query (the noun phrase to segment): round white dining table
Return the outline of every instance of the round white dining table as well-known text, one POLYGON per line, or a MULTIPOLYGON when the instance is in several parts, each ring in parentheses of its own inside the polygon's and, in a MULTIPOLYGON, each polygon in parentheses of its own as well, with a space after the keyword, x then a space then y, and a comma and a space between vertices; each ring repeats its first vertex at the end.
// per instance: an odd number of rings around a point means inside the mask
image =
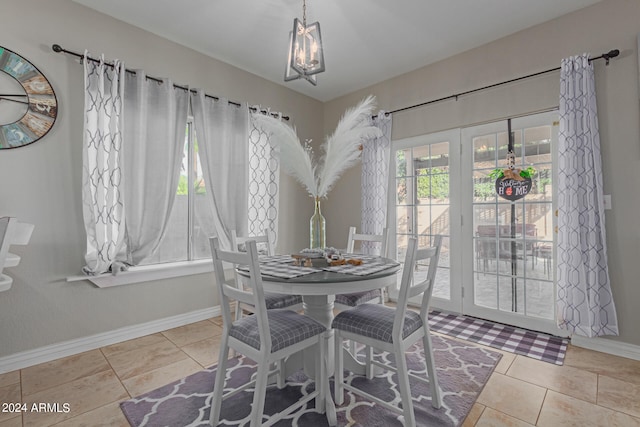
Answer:
MULTIPOLYGON (((333 336, 331 325, 334 315, 333 311, 335 295, 375 290, 397 285, 397 273, 400 269, 400 265, 395 260, 379 257, 367 260, 379 264, 385 264, 384 268, 379 271, 365 275, 358 275, 332 271, 321 270, 313 273, 291 278, 285 278, 262 274, 262 284, 265 292, 299 295, 303 297, 303 307, 305 314, 317 320, 328 329, 327 340, 327 349, 329 349, 328 364, 328 371, 331 376, 333 372, 333 336)), ((364 365, 353 358, 350 352, 345 352, 345 367, 357 374, 364 374, 364 365)), ((304 359, 305 372, 313 372, 313 364, 314 357, 305 354, 304 359)), ((295 372, 300 365, 292 360, 287 365, 287 372, 295 372)), ((237 271, 241 280, 248 278, 248 272, 238 269, 237 271)))

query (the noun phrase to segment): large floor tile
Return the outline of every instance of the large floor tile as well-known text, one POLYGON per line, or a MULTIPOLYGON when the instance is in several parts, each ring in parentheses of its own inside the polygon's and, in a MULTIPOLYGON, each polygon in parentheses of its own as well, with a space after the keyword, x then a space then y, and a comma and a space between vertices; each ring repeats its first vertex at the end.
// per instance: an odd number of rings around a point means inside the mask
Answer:
POLYGON ((19 370, 17 371, 12 371, 4 374, 0 374, 0 387, 13 384, 20 383, 20 372, 19 370))
POLYGON ((108 357, 109 362, 115 371, 119 378, 123 380, 137 376, 153 370, 187 358, 189 357, 166 338, 164 340, 152 345, 148 345, 137 349, 117 353, 108 357))
POLYGON ((0 422, 4 422, 16 418, 20 419, 22 409, 21 387, 19 383, 15 383, 0 387, 0 404, 7 404, 7 407, 0 408, 0 422))
POLYGON ((100 349, 107 358, 116 354, 141 348, 150 345, 166 342, 166 337, 159 333, 149 335, 125 341, 104 347, 100 349))
POLYGON ((213 337, 183 346, 181 349, 183 351, 193 359, 199 363, 202 367, 207 368, 217 363, 218 361, 220 346, 220 341, 219 337, 213 337))
POLYGON ((14 417, 5 421, 0 421, 0 427, 21 427, 23 426, 22 422, 22 418, 19 414, 17 417, 14 417))
POLYGON ((478 403, 512 416, 528 423, 535 424, 547 389, 529 383, 497 373, 493 373, 477 400, 478 403))
POLYGON ((43 427, 52 425, 83 414, 106 405, 130 397, 112 370, 77 379, 77 380, 33 394, 24 398, 24 402, 29 405, 45 403, 51 405, 57 404, 57 408, 46 409, 41 412, 35 411, 23 413, 24 427, 43 427), (66 409, 64 404, 69 405, 66 409))
POLYGON ((531 427, 534 425, 525 422, 516 418, 495 410, 491 408, 486 408, 478 421, 475 425, 475 427, 531 427))
POLYGON ((223 326, 223 320, 221 316, 219 316, 209 319, 208 320, 217 325, 221 327, 223 326))
POLYGON ((630 359, 569 345, 565 359, 565 365, 574 367, 625 381, 633 384, 640 385, 640 361, 630 359))
POLYGON ((486 408, 485 406, 475 402, 468 414, 463 423, 461 427, 472 427, 476 425, 476 423, 486 408))
POLYGON ((123 384, 131 396, 135 397, 175 381, 202 370, 202 367, 192 359, 187 358, 153 370, 140 375, 123 380, 123 384))
POLYGON ((130 425, 120 408, 119 402, 114 402, 114 403, 94 409, 76 417, 71 418, 55 425, 55 427, 94 427, 98 426, 103 427, 130 427, 130 425))
POLYGON ((584 427, 640 427, 640 419, 635 418, 625 414, 571 397, 553 391, 549 391, 543 405, 537 425, 541 427, 575 426, 584 427))
POLYGON ((505 374, 516 358, 516 354, 489 347, 486 348, 490 350, 501 353, 502 357, 499 362, 494 371, 502 374, 505 374))
POLYGON ((161 333, 176 345, 176 346, 181 347, 188 344, 200 341, 204 339, 222 335, 222 328, 219 326, 207 320, 203 321, 193 323, 165 331, 161 333))
POLYGON ((86 352, 26 368, 22 370, 22 392, 25 396, 35 393, 88 376, 101 372, 107 371, 111 369, 102 353, 98 349, 86 352))
POLYGON ((621 412, 640 418, 640 385, 628 383, 617 379, 604 376, 600 376, 598 387, 598 404, 612 409, 621 412))
POLYGON ((522 356, 518 356, 507 372, 507 375, 522 380, 584 400, 589 402, 596 403, 596 397, 598 386, 598 378, 597 374, 568 366, 560 366, 522 356))

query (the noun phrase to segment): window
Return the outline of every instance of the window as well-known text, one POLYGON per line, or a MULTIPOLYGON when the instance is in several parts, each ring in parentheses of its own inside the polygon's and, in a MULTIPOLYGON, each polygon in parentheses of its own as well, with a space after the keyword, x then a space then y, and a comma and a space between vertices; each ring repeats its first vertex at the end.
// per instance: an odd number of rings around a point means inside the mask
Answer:
MULTIPOLYGON (((210 258, 209 234, 205 230, 213 229, 213 214, 207 196, 207 191, 198 154, 198 146, 192 118, 189 118, 186 129, 182 164, 174 204, 166 232, 155 254, 145 260, 141 265, 197 260, 210 258)), ((277 228, 279 173, 279 162, 271 148, 267 134, 251 124, 249 136, 249 222, 248 227, 249 235, 260 235, 267 229, 277 236, 277 228)))
POLYGON ((206 199, 206 188, 202 174, 202 169, 198 155, 198 148, 192 118, 189 118, 185 131, 183 155, 174 203, 165 234, 156 252, 141 263, 143 265, 203 259, 210 256, 210 251, 208 238, 201 224, 205 222, 212 224, 213 218, 206 199))

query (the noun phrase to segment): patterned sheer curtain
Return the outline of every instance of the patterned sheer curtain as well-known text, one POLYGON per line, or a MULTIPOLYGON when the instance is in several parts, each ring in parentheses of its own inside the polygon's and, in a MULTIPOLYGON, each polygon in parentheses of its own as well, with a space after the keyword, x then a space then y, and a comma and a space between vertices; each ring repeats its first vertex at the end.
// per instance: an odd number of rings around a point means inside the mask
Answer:
POLYGON ((228 250, 231 248, 231 230, 235 229, 239 235, 247 235, 248 223, 248 181, 249 111, 246 103, 239 107, 222 98, 218 100, 206 96, 203 91, 199 90, 191 96, 191 105, 194 118, 199 153, 210 211, 214 213, 213 226, 202 221, 200 224, 209 236, 216 236, 220 239, 221 247, 228 250))
POLYGON ((265 229, 270 231, 273 243, 277 244, 278 228, 279 184, 280 164, 278 157, 270 142, 271 134, 258 127, 253 119, 254 114, 260 114, 260 108, 256 106, 255 111, 250 112, 249 155, 248 220, 248 236, 262 235, 265 229))
MULTIPOLYGON (((362 215, 362 221, 361 228, 363 233, 370 234, 380 234, 387 225, 387 196, 392 124, 392 116, 382 111, 372 119, 372 124, 382 130, 382 137, 363 142, 361 183, 362 189, 361 203, 362 215)), ((363 242, 362 252, 367 253, 377 253, 379 249, 379 243, 369 242, 363 242)))
POLYGON ((170 215, 176 191, 188 110, 188 92, 175 88, 170 81, 157 82, 147 79, 143 72, 126 73, 124 66, 117 59, 112 66, 105 63, 103 57, 97 62, 90 60, 85 52, 84 64, 85 74, 85 112, 83 158, 83 212, 87 238, 86 265, 82 270, 87 274, 99 274, 109 271, 116 273, 130 265, 137 265, 154 252, 162 238, 170 215))
POLYGON ((561 65, 560 118, 558 171, 558 274, 557 294, 558 326, 572 333, 588 337, 606 335, 618 335, 617 317, 608 273, 604 210, 602 197, 603 193, 602 173, 593 66, 587 54, 563 59, 561 65))
POLYGON ((153 255, 160 243, 166 231, 176 194, 180 172, 189 104, 189 90, 176 88, 171 81, 165 79, 162 83, 146 78, 143 71, 138 70, 135 74, 127 73, 125 79, 125 110, 123 156, 125 162, 123 181, 126 185, 124 193, 127 239, 127 262, 132 265, 137 265, 146 258, 153 255))
POLYGON ((114 61, 113 66, 106 65, 102 56, 97 62, 89 60, 85 51, 83 63, 85 92, 84 107, 82 196, 83 200, 83 215, 87 238, 87 246, 83 271, 87 274, 99 274, 109 270, 123 250, 125 237, 124 204, 122 189, 122 112, 124 100, 124 83, 125 67, 120 61, 114 61))

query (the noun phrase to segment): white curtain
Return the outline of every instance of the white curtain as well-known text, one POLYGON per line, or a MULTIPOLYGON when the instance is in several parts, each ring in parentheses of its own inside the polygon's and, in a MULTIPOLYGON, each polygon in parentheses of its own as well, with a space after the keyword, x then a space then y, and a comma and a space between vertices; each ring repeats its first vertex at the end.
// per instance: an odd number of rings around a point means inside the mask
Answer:
POLYGON ((227 250, 231 248, 231 230, 235 229, 239 235, 248 235, 248 174, 249 117, 247 104, 236 106, 223 99, 216 100, 205 95, 203 91, 199 90, 191 98, 199 154, 202 167, 209 207, 214 214, 213 227, 203 221, 201 225, 210 236, 216 236, 220 239, 221 247, 227 250))
POLYGON ((189 102, 189 89, 176 88, 170 80, 158 81, 147 79, 143 71, 137 70, 135 74, 127 73, 125 80, 125 107, 126 117, 124 121, 123 146, 125 194, 128 264, 137 265, 146 258, 153 255, 165 233, 175 198, 183 154, 189 102))
MULTIPOLYGON (((382 131, 381 137, 363 142, 361 184, 362 188, 361 197, 362 221, 361 228, 363 233, 370 234, 380 234, 387 225, 387 196, 392 124, 392 116, 382 111, 372 119, 372 124, 382 131)), ((380 249, 375 247, 380 243, 364 242, 361 250, 365 253, 374 253, 380 249)))
POLYGON ((279 157, 270 142, 271 133, 265 132, 261 127, 257 126, 252 117, 256 114, 262 114, 259 106, 255 106, 255 111, 250 111, 249 152, 249 174, 248 197, 248 236, 262 235, 265 230, 270 230, 273 244, 277 244, 278 230, 279 183, 280 169, 279 157))
POLYGON ((560 327, 572 333, 588 337, 607 335, 618 335, 617 317, 608 274, 604 211, 602 198, 603 192, 602 174, 593 67, 587 54, 563 59, 561 65, 560 118, 558 171, 558 273, 557 296, 558 322, 560 327))
POLYGON ((87 238, 87 246, 83 271, 87 274, 99 274, 109 270, 123 248, 125 235, 124 206, 122 187, 122 111, 124 99, 124 81, 125 69, 123 64, 116 60, 112 67, 106 64, 102 56, 98 62, 91 61, 85 51, 84 63, 84 82, 85 88, 83 142, 83 172, 82 179, 83 215, 87 238))

